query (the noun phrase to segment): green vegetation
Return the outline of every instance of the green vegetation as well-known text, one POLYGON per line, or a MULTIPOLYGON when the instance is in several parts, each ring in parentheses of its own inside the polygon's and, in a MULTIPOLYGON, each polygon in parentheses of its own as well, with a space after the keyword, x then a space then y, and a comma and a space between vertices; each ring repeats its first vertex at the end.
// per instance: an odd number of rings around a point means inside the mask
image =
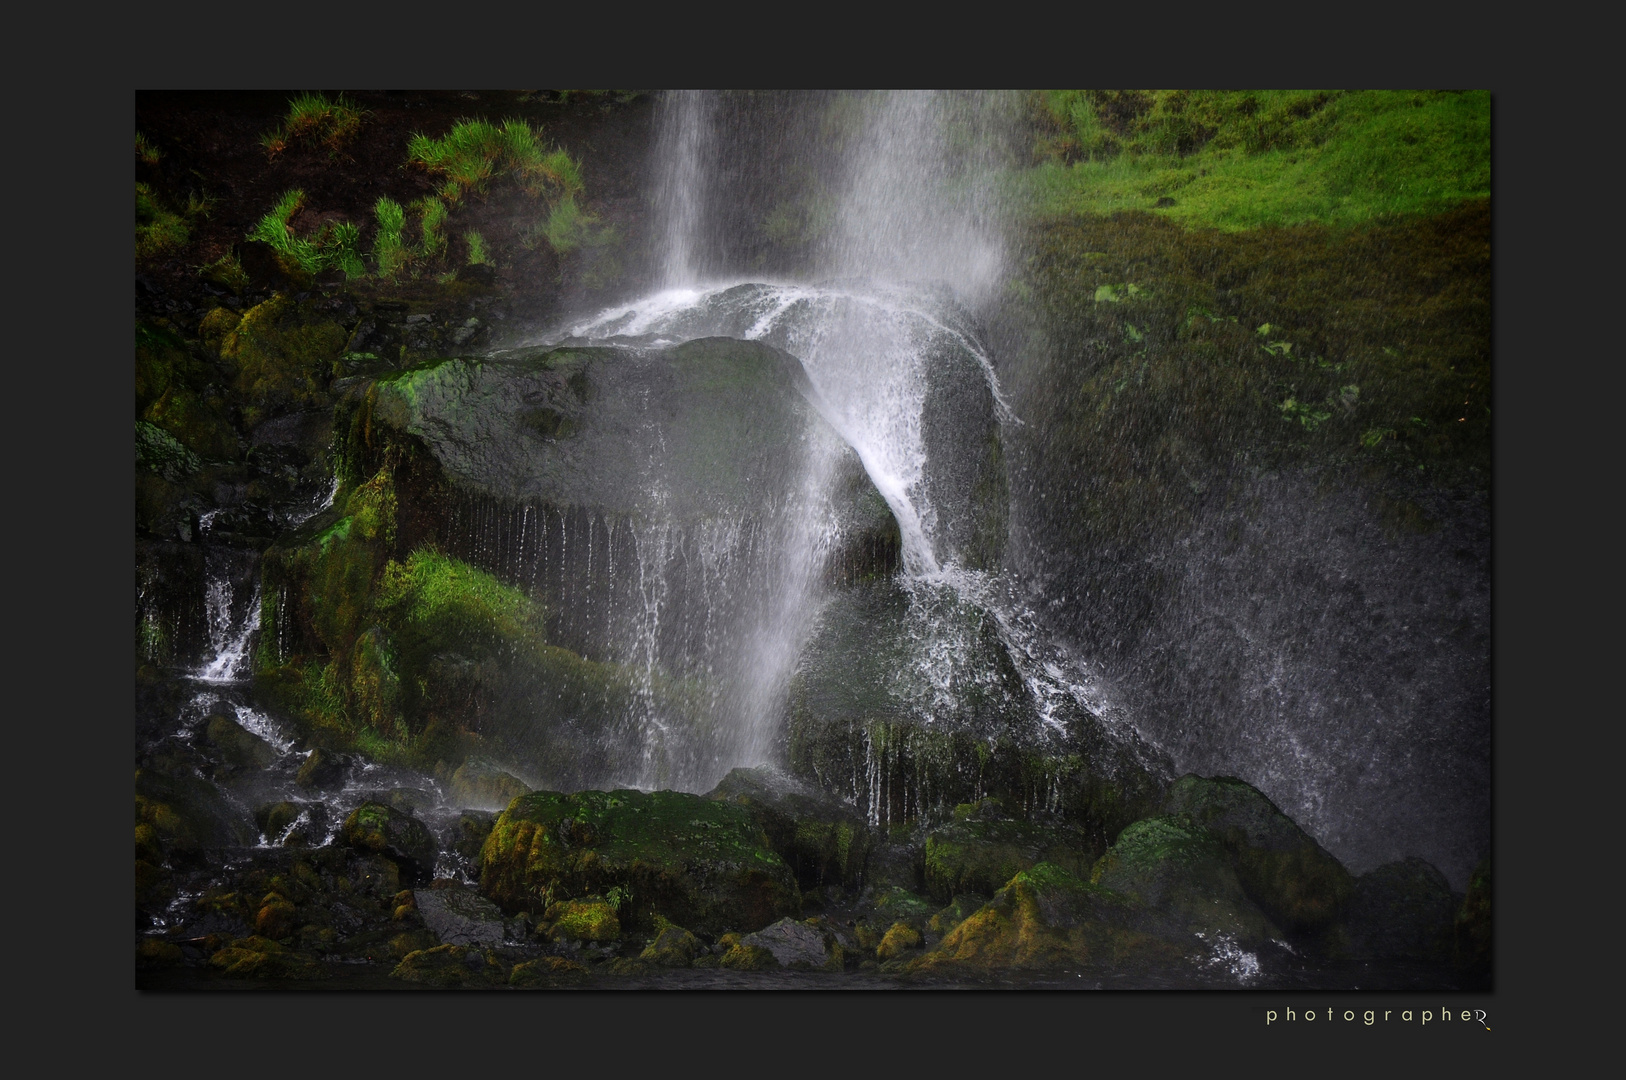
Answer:
POLYGON ((467 249, 467 261, 468 265, 490 264, 490 258, 486 248, 484 239, 478 231, 470 230, 464 233, 464 238, 467 249))
POLYGON ((1352 225, 1377 219, 1437 213, 1471 199, 1490 195, 1490 95, 1483 91, 1113 91, 1057 90, 1038 92, 1035 102, 1042 134, 1036 148, 1044 163, 1030 177, 1040 213, 1101 214, 1140 208, 1192 228, 1247 229, 1267 225, 1352 225))
POLYGON ((235 253, 227 253, 213 262, 196 268, 198 274, 201 278, 229 291, 235 295, 240 295, 248 290, 250 282, 247 274, 235 253))
POLYGON ((156 165, 162 158, 162 152, 145 137, 139 130, 135 135, 135 156, 147 165, 156 165))
POLYGON ((358 108, 341 94, 333 102, 319 93, 304 93, 291 100, 287 116, 282 126, 262 136, 261 142, 270 157, 274 157, 296 142, 319 142, 335 157, 359 130, 368 111, 358 108))
POLYGON ((166 207, 148 185, 139 182, 135 186, 135 243, 137 257, 150 256, 184 246, 190 238, 190 227, 183 217, 166 207))
POLYGON ((406 263, 410 256, 404 246, 402 238, 405 222, 405 210, 399 203, 387 197, 381 197, 375 205, 374 212, 377 225, 374 240, 373 253, 379 277, 393 278, 406 263))
POLYGON ((511 176, 533 199, 551 192, 556 199, 575 197, 583 188, 578 166, 564 150, 544 150, 538 133, 521 119, 507 119, 500 126, 485 120, 460 120, 445 137, 437 139, 422 134, 414 135, 408 146, 409 162, 446 179, 439 195, 454 206, 471 190, 483 195, 488 181, 511 176))
POLYGON ((314 274, 329 268, 340 269, 353 278, 362 276, 367 272, 358 250, 360 235, 358 227, 346 221, 326 221, 312 238, 299 237, 291 226, 292 219, 304 207, 305 197, 303 190, 293 189, 283 194, 271 211, 264 216, 247 235, 248 239, 265 242, 304 272, 314 274))

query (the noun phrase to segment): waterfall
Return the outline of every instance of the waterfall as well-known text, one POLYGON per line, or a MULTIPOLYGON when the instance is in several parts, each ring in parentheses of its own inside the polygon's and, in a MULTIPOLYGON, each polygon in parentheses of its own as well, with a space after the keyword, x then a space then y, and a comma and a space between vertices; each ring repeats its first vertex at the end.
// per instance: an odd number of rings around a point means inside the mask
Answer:
POLYGON ((196 678, 205 682, 218 683, 240 681, 248 675, 251 640, 259 628, 261 608, 261 589, 256 568, 258 559, 235 551, 211 549, 206 558, 205 612, 208 631, 208 658, 195 673, 196 678))
MULTIPOLYGON (((967 437, 996 438, 999 424, 1015 424, 973 312, 997 296, 1007 256, 998 175, 1015 101, 1002 94, 897 93, 770 101, 785 113, 763 117, 761 103, 692 92, 671 95, 665 102, 657 145, 656 216, 661 292, 578 320, 555 339, 664 345, 712 335, 764 341, 798 358, 809 379, 807 398, 858 458, 899 525, 918 669, 908 674, 922 705, 950 724, 962 681, 982 679, 957 619, 967 603, 987 611, 1033 701, 1039 737, 1062 732, 1081 709, 1107 722, 1150 760, 1098 676, 1039 631, 1035 618, 973 541, 975 510, 955 459, 967 437), (770 228, 788 219, 818 225, 818 235, 800 237, 803 267, 787 280, 767 281, 749 274, 738 233, 741 208, 766 207, 770 228), (770 159, 725 169, 709 147, 751 142, 770 159), (799 198, 813 210, 785 210, 799 198), (717 227, 732 212, 735 230, 717 227), (777 190, 773 177, 797 178, 777 190), (762 132, 778 126, 778 142, 762 132)), ((766 761, 782 718, 786 688, 822 603, 816 580, 825 528, 819 519, 841 444, 814 447, 802 464, 801 505, 785 508, 772 543, 774 570, 751 578, 748 590, 758 590, 748 627, 706 651, 729 701, 719 711, 740 727, 728 765, 766 761)), ((873 756, 853 795, 878 800, 882 759, 873 756)), ((646 604, 644 636, 652 641, 666 616, 659 601, 646 604)), ((640 559, 640 591, 651 593, 663 572, 640 559)), ((652 673, 656 651, 643 647, 652 673)))

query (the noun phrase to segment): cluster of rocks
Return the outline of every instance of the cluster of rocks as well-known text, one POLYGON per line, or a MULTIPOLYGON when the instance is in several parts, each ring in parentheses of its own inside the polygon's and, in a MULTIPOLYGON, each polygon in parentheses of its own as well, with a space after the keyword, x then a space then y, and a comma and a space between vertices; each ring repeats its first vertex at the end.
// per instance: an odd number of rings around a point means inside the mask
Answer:
MULTIPOLYGON (((1354 876, 1252 787, 1237 779, 1184 777, 1171 787, 1161 814, 1132 823, 1098 856, 1076 826, 1017 818, 992 798, 958 807, 952 820, 891 830, 873 829, 852 809, 769 769, 737 769, 707 795, 636 790, 518 793, 498 815, 467 812, 440 838, 410 809, 381 799, 356 806, 323 846, 291 835, 278 845, 251 846, 248 827, 209 781, 137 774, 137 908, 148 917, 137 939, 137 963, 145 978, 330 979, 363 969, 427 987, 558 987, 617 980, 693 979, 676 972, 821 973, 925 982, 1032 984, 1068 972, 1138 985, 1337 985, 1351 977, 1381 983, 1386 969, 1469 989, 1489 979, 1489 865, 1484 863, 1465 896, 1453 895, 1441 873, 1415 858, 1354 876), (445 856, 459 851, 479 881, 433 876, 445 856)), ((214 745, 247 760, 256 750, 220 724, 214 745)))

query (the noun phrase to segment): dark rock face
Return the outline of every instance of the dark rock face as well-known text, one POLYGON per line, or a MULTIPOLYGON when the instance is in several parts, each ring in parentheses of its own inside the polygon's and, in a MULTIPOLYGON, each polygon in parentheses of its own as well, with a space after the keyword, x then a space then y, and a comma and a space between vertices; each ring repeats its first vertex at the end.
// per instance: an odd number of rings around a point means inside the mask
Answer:
POLYGON ((1382 959, 1442 960, 1451 957, 1454 922, 1457 907, 1446 879, 1438 870, 1424 860, 1413 857, 1379 867, 1358 878, 1349 907, 1348 928, 1353 945, 1358 955, 1382 959))
POLYGON ((766 834, 770 846, 790 865, 804 891, 828 885, 858 887, 864 882, 873 837, 858 809, 773 768, 734 768, 705 798, 737 805, 749 811, 766 834))
POLYGON ((801 654, 787 705, 787 759, 792 773, 865 810, 872 825, 948 817, 954 806, 993 794, 1023 817, 1036 810, 1085 826, 1099 846, 1127 824, 1153 810, 1161 794, 1161 763, 1143 747, 1108 737, 1097 718, 1072 702, 1057 702, 1048 725, 1011 658, 992 612, 950 589, 923 583, 911 589, 892 581, 845 589, 824 605, 816 631, 801 654))
POLYGON ((1339 917, 1353 890, 1354 880, 1345 868, 1254 787, 1236 778, 1204 778, 1185 776, 1170 787, 1165 805, 1170 813, 1187 815, 1221 839, 1248 895, 1279 925, 1295 931, 1321 929, 1339 917))

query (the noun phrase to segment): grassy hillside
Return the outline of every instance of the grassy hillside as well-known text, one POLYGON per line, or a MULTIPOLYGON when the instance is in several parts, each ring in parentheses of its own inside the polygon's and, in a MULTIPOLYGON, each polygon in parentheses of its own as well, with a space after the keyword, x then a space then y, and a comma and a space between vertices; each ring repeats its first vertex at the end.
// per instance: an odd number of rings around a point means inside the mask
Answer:
POLYGON ((1229 91, 1049 90, 1034 95, 1041 133, 1036 150, 1042 162, 1029 176, 1040 214, 1106 214, 1143 209, 1190 228, 1247 229, 1265 225, 1323 224, 1346 227, 1382 218, 1433 214, 1490 193, 1490 94, 1485 91, 1229 91))

